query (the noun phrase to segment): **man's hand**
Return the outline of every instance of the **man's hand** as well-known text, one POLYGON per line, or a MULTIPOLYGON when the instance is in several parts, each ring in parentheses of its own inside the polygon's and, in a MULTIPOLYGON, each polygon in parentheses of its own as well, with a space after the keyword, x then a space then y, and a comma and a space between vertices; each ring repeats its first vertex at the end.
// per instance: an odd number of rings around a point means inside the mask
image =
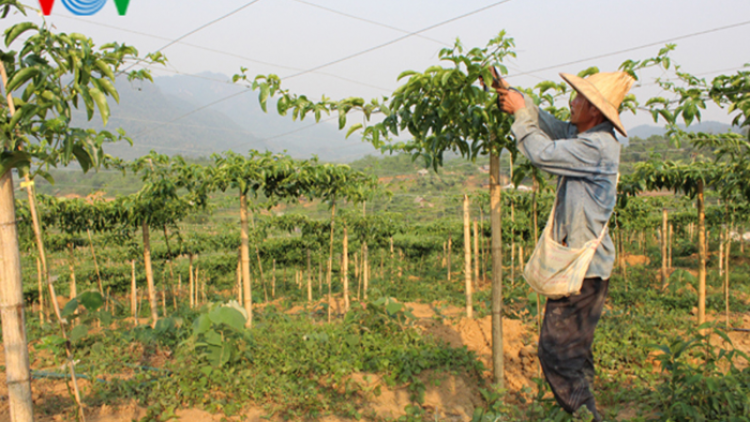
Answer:
POLYGON ((509 89, 511 85, 495 72, 494 66, 489 69, 493 75, 494 79, 492 83, 492 88, 495 89, 499 96, 498 101, 501 111, 511 114, 514 114, 517 110, 525 108, 525 100, 522 94, 514 90, 509 89))
POLYGON ((503 111, 510 114, 515 114, 515 112, 526 107, 524 96, 517 91, 503 87, 496 88, 499 97, 498 100, 500 108, 503 111))

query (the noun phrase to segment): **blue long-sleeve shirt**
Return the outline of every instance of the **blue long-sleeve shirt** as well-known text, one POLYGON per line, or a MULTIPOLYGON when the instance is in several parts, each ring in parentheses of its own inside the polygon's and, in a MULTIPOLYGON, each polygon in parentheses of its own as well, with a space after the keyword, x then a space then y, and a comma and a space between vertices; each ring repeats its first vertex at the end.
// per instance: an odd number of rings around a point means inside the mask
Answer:
MULTIPOLYGON (((574 248, 582 247, 585 242, 597 238, 608 221, 616 203, 617 178, 621 145, 616 139, 613 125, 606 121, 582 133, 578 133, 576 126, 559 120, 550 114, 538 108, 529 97, 526 97, 526 108, 517 110, 515 114, 515 121, 511 128, 516 139, 518 150, 537 167, 559 177, 557 187, 558 203, 555 213, 553 232, 554 240, 574 248)), ((585 277, 599 277, 606 279, 610 278, 615 258, 615 248, 612 240, 607 232, 594 256, 585 277)))

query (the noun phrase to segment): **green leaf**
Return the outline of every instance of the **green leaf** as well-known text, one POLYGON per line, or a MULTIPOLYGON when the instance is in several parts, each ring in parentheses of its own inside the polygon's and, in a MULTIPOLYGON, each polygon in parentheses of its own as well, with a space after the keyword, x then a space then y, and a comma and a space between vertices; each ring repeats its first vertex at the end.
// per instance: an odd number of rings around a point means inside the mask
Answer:
POLYGON ((402 310, 403 306, 403 304, 394 302, 392 302, 387 305, 386 306, 386 310, 388 314, 393 315, 397 313, 402 310))
POLYGON ((98 85, 99 84, 101 89, 107 94, 112 96, 118 104, 120 99, 119 94, 114 85, 111 81, 107 79, 102 78, 97 80, 98 85))
POLYGON ((84 306, 89 312, 95 312, 104 305, 104 299, 100 293, 96 292, 92 292, 88 291, 81 294, 76 298, 80 304, 84 306))
POLYGON ((24 22, 16 25, 10 28, 6 36, 5 42, 6 46, 10 46, 11 43, 20 35, 24 32, 30 29, 34 29, 38 30, 38 26, 33 23, 29 22, 24 22))
POLYGON ((223 340, 220 334, 212 330, 209 331, 205 333, 205 340, 208 344, 216 346, 221 346, 223 342, 223 340))
POLYGON ((208 315, 211 320, 214 324, 224 324, 239 331, 243 329, 246 321, 245 317, 240 312, 233 308, 222 306, 211 311, 208 315))
POLYGON ((106 126, 108 122, 110 115, 110 110, 106 98, 105 94, 97 88, 92 88, 88 91, 90 95, 98 107, 103 121, 103 125, 106 126))
POLYGON ((79 340, 85 337, 88 333, 88 327, 84 324, 80 324, 71 330, 69 334, 69 340, 74 342, 79 340))
POLYGON ((417 74, 417 72, 412 70, 408 70, 403 72, 397 77, 397 80, 399 80, 405 77, 417 74))
POLYGON ((360 123, 359 123, 352 126, 351 126, 346 135, 346 139, 347 138, 354 132, 362 128, 364 126, 360 123))
POLYGON ((270 89, 268 84, 266 83, 261 83, 260 85, 260 89, 259 100, 261 107, 264 112, 267 112, 267 101, 270 94, 270 89))
POLYGON ((108 312, 100 312, 98 315, 100 321, 102 325, 102 326, 106 327, 112 324, 113 318, 112 314, 108 312))
POLYGON ((113 71, 111 67, 106 63, 102 60, 98 60, 94 63, 98 70, 99 69, 102 74, 108 78, 113 81, 115 80, 115 76, 113 71))
POLYGON ((211 328, 211 321, 207 315, 201 315, 194 320, 193 327, 193 331, 195 335, 203 334, 211 328))
POLYGON ((79 305, 77 298, 74 298, 69 301, 66 304, 61 312, 61 316, 64 317, 64 318, 74 314, 77 309, 79 305))
POLYGON ((12 79, 8 83, 6 92, 12 92, 29 80, 39 74, 40 70, 34 67, 29 68, 25 68, 15 73, 12 79))

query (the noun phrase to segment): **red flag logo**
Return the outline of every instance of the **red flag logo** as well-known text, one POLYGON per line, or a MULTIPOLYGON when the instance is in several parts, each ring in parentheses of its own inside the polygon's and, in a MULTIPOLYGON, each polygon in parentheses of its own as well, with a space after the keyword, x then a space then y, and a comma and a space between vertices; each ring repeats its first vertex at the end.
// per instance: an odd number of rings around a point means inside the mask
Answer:
POLYGON ((55 0, 39 0, 40 5, 44 16, 50 16, 54 3, 55 0))

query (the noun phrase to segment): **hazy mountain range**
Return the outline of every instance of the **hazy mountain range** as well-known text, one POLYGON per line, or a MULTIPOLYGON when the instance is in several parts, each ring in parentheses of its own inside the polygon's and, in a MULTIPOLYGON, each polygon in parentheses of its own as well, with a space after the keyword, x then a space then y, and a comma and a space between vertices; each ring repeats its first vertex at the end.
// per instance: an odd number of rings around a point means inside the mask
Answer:
MULTIPOLYGON (((344 132, 336 129, 336 120, 314 124, 314 119, 309 118, 302 122, 292 120, 291 116, 278 116, 275 104, 269 101, 268 114, 261 111, 256 93, 238 84, 232 84, 226 75, 205 72, 199 78, 181 75, 155 78, 154 83, 118 79, 116 85, 120 94, 120 105, 111 100, 111 117, 107 129, 113 130, 121 126, 133 140, 133 147, 123 143, 105 146, 108 153, 129 159, 143 155, 152 150, 171 155, 204 156, 228 150, 243 153, 252 149, 280 152, 285 150, 295 158, 305 158, 315 154, 325 161, 351 161, 369 154, 378 154, 372 146, 362 142, 356 133, 346 140, 344 132)), ((642 125, 629 129, 629 135, 643 138, 664 133, 664 129, 656 126, 642 125)), ((691 126, 691 130, 715 133, 726 131, 731 126, 716 122, 705 122, 691 126)), ((90 122, 86 122, 85 115, 81 112, 75 115, 73 124, 101 129, 101 121, 98 115, 90 122)))
MULTIPOLYGON (((131 83, 124 78, 117 80, 116 86, 120 95, 119 105, 110 99, 111 115, 107 130, 122 127, 133 140, 133 146, 123 143, 107 145, 105 151, 114 155, 130 159, 146 154, 152 149, 169 155, 204 156, 228 150, 243 153, 251 149, 279 152, 286 150, 292 157, 303 158, 316 154, 325 161, 350 161, 375 151, 371 145, 361 142, 356 133, 348 139, 334 124, 323 122, 316 124, 312 117, 301 122, 292 120, 291 114, 279 117, 274 102, 269 101, 268 114, 262 111, 258 102, 258 93, 231 82, 226 75, 207 73, 199 75, 206 79, 185 76, 159 77, 154 79, 154 83, 137 81, 131 83), (209 107, 204 106, 230 96, 232 97, 209 107)), ((103 128, 98 114, 88 123, 83 112, 75 113, 73 124, 83 127, 103 128)))

